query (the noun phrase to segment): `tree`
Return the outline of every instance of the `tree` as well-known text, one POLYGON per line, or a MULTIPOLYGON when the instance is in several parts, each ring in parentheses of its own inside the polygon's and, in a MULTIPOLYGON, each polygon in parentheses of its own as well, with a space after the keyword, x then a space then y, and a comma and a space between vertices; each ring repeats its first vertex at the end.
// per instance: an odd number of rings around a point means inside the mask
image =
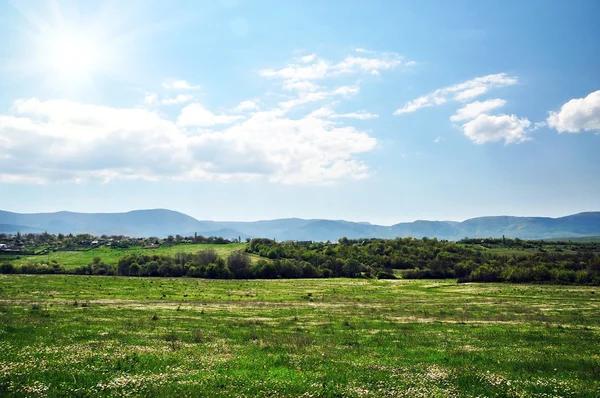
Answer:
POLYGON ((361 264, 356 260, 353 258, 349 258, 351 259, 347 259, 345 263, 342 267, 342 272, 343 276, 349 277, 352 278, 356 277, 360 275, 361 268, 361 264))
POLYGON ((130 275, 130 271, 131 263, 132 259, 131 256, 125 256, 127 257, 120 258, 118 262, 118 265, 117 270, 119 275, 123 275, 126 276, 130 275))
POLYGON ((249 256, 245 252, 241 251, 235 251, 230 254, 227 260, 227 265, 229 269, 233 274, 236 278, 241 279, 250 277, 250 269, 251 261, 249 256))
POLYGON ((209 249, 205 249, 197 253, 197 263, 200 265, 207 265, 211 263, 215 263, 216 262, 218 257, 219 257, 217 253, 214 249, 210 248, 209 249))
POLYGON ((138 276, 140 272, 140 265, 136 262, 135 262, 131 264, 129 268, 129 275, 132 276, 138 276))
POLYGON ((261 260, 260 264, 257 264, 255 275, 256 277, 266 279, 272 279, 278 276, 276 267, 272 262, 264 261, 266 260, 261 260))

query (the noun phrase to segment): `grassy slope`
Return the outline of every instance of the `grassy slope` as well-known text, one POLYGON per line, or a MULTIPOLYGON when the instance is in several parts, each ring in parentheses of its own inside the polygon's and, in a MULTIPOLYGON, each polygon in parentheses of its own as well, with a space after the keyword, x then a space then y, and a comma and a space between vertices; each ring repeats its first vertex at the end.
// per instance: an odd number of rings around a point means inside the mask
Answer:
POLYGON ((143 396, 423 396, 565 396, 596 397, 600 395, 600 289, 596 287, 575 287, 486 284, 456 284, 449 281, 375 281, 342 279, 314 280, 236 281, 185 279, 10 275, 0 277, 0 395, 35 396, 37 391, 52 396, 138 395, 143 396))
MULTIPOLYGON (((66 270, 91 263, 94 257, 99 256, 106 264, 116 264, 119 258, 127 254, 163 254, 172 255, 178 252, 195 253, 202 250, 210 248, 216 250, 219 255, 226 257, 233 251, 246 248, 246 243, 232 243, 227 245, 217 244, 183 244, 168 246, 162 246, 156 249, 146 249, 139 247, 133 247, 125 249, 120 249, 105 247, 104 246, 84 251, 63 251, 51 252, 47 255, 21 256, 19 258, 11 257, 10 261, 16 265, 39 262, 46 262, 54 260, 65 266, 66 270)), ((252 255, 254 261, 258 259, 258 256, 252 255)), ((4 259, 9 261, 9 257, 5 256, 4 259)))

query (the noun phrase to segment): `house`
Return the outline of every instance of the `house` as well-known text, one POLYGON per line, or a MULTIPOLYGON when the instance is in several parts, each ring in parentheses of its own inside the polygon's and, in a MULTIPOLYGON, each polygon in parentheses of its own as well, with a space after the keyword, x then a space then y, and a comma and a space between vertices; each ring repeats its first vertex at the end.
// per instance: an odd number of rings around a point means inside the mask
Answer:
POLYGON ((0 250, 4 250, 8 248, 9 247, 5 244, 0 244, 0 250))

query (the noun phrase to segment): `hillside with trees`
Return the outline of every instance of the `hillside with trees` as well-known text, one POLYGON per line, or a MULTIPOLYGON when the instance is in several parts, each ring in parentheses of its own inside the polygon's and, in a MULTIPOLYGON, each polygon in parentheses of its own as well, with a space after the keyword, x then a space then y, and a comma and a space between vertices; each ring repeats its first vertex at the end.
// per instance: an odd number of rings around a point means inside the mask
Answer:
POLYGON ((142 277, 193 277, 223 279, 320 278, 345 277, 349 278, 408 279, 440 279, 455 278, 460 282, 493 282, 581 284, 600 285, 600 241, 549 241, 512 239, 506 238, 466 239, 456 242, 428 238, 366 239, 353 239, 343 238, 336 242, 288 241, 282 242, 262 238, 252 239, 246 244, 237 243, 243 250, 233 250, 222 256, 211 246, 194 252, 186 251, 156 253, 133 251, 128 247, 158 247, 162 245, 203 244, 229 245, 230 241, 220 238, 170 236, 165 239, 154 238, 96 237, 89 235, 66 236, 45 234, 0 235, 4 247, 15 247, 19 245, 35 254, 29 258, 37 260, 18 265, 11 263, 11 249, 0 249, 0 273, 69 273, 89 275, 116 275, 142 277), (57 260, 46 260, 45 254, 51 251, 68 250, 90 253, 99 245, 112 248, 111 253, 122 253, 115 262, 97 256, 84 265, 68 269, 57 260))

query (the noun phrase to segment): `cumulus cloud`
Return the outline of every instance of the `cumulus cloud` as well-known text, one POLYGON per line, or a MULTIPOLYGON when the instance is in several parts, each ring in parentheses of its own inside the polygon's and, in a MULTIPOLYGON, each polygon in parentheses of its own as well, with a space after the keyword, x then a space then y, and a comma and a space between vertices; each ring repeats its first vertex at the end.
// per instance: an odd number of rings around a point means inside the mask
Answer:
POLYGON ((218 125, 231 124, 245 117, 242 116, 234 115, 223 115, 225 114, 218 115, 208 110, 199 103, 193 103, 183 108, 177 120, 177 124, 183 126, 189 126, 208 127, 218 125))
POLYGON ((531 124, 530 121, 524 118, 520 119, 514 115, 493 115, 481 114, 469 121, 462 126, 462 130, 465 136, 472 140, 475 144, 482 144, 488 142, 495 142, 504 140, 505 144, 518 143, 528 140, 527 131, 531 124))
POLYGON ((377 118, 379 117, 379 115, 365 111, 352 112, 340 114, 334 112, 331 108, 327 107, 323 107, 313 111, 310 115, 311 117, 333 119, 348 119, 367 120, 377 118))
POLYGON ((181 94, 171 98, 166 98, 162 100, 161 101, 162 104, 167 105, 172 105, 185 103, 190 101, 193 100, 194 96, 190 95, 181 94))
POLYGON ((564 104, 558 112, 550 112, 546 122, 548 126, 555 129, 560 133, 566 132, 569 133, 577 133, 583 131, 593 131, 600 132, 600 90, 590 93, 590 94, 584 98, 573 99, 564 104))
POLYGON ((286 90, 290 91, 295 90, 301 92, 309 92, 318 90, 322 87, 310 81, 304 80, 288 79, 282 82, 282 87, 286 90))
POLYGON ((158 101, 158 95, 154 93, 146 93, 144 97, 143 102, 148 105, 153 105, 157 103, 158 101))
POLYGON ((314 54, 307 55, 300 58, 300 61, 305 63, 309 63, 313 61, 316 57, 316 54, 312 53, 314 54))
POLYGON ((449 100, 454 100, 464 102, 469 101, 488 92, 492 88, 508 86, 513 85, 517 83, 517 78, 509 76, 504 73, 499 73, 475 78, 461 83, 436 90, 426 95, 410 101, 403 107, 393 113, 397 115, 414 112, 420 109, 445 103, 449 100))
POLYGON ((364 50, 360 56, 353 55, 345 58, 341 61, 337 63, 322 59, 316 58, 318 57, 314 54, 301 58, 301 63, 291 63, 280 69, 264 69, 259 71, 259 74, 264 77, 279 79, 284 82, 289 87, 293 87, 301 82, 317 80, 344 75, 369 74, 379 74, 380 71, 392 69, 404 64, 403 57, 395 53, 382 53, 378 54, 364 50))
POLYGON ((504 106, 506 103, 506 101, 501 99, 491 99, 484 101, 476 101, 468 104, 458 110, 455 115, 451 116, 450 119, 451 121, 456 122, 474 119, 479 115, 504 106))
POLYGON ((260 75, 277 83, 280 91, 271 90, 265 96, 243 101, 231 109, 218 111, 209 109, 193 95, 201 87, 184 80, 169 80, 162 84, 163 92, 145 93, 140 108, 123 108, 94 105, 64 100, 42 101, 34 98, 16 101, 8 114, 0 114, 0 182, 39 183, 58 181, 109 181, 115 179, 176 180, 206 180, 259 179, 282 184, 326 184, 345 179, 355 180, 367 177, 370 171, 358 156, 377 147, 377 140, 367 132, 351 125, 351 121, 375 119, 379 116, 366 110, 347 112, 333 112, 332 106, 357 95, 361 89, 355 76, 382 72, 403 64, 402 58, 396 54, 381 54, 365 51, 348 57, 337 63, 321 59, 314 54, 303 56, 283 68, 262 70, 260 75), (177 114, 156 111, 157 106, 183 104, 177 114))
POLYGON ((291 64, 279 70, 270 69, 266 69, 259 71, 259 74, 264 77, 279 78, 283 80, 307 80, 322 79, 331 71, 332 65, 328 62, 324 60, 319 60, 308 65, 291 64))
POLYGON ((35 98, 15 103, 12 114, 0 116, 0 182, 38 183, 52 181, 73 181, 125 179, 142 179, 153 180, 176 179, 194 180, 205 179, 240 179, 263 178, 269 181, 287 184, 307 183, 324 184, 343 179, 360 179, 368 176, 368 169, 355 155, 374 149, 378 141, 368 134, 349 126, 341 126, 330 120, 306 116, 294 119, 285 116, 279 111, 262 111, 242 120, 239 116, 217 115, 198 104, 189 104, 175 122, 147 109, 119 108, 86 104, 62 100, 39 101, 35 98), (233 123, 231 126, 213 130, 200 130, 196 126, 216 126, 222 122, 233 123))
POLYGON ((323 79, 327 77, 333 77, 345 74, 370 73, 394 68, 403 64, 403 58, 399 55, 395 53, 383 53, 372 57, 362 56, 349 56, 337 63, 332 62, 322 59, 318 59, 314 53, 310 58, 302 58, 303 64, 299 64, 291 63, 280 69, 264 69, 258 72, 261 76, 278 78, 284 80, 292 79, 299 80, 312 80, 323 79))
POLYGON ((185 80, 173 80, 175 81, 171 81, 163 82, 162 86, 166 89, 173 90, 197 90, 201 89, 201 86, 197 85, 193 85, 189 83, 185 80))
POLYGON ((257 110, 260 108, 257 102, 253 100, 245 100, 247 101, 243 101, 231 110, 234 112, 243 112, 257 110))
POLYGON ((290 100, 279 102, 280 109, 286 112, 301 105, 321 101, 335 97, 342 97, 347 98, 355 95, 360 91, 360 87, 357 85, 348 85, 346 86, 340 86, 330 90, 319 91, 315 92, 300 92, 296 98, 290 100))

